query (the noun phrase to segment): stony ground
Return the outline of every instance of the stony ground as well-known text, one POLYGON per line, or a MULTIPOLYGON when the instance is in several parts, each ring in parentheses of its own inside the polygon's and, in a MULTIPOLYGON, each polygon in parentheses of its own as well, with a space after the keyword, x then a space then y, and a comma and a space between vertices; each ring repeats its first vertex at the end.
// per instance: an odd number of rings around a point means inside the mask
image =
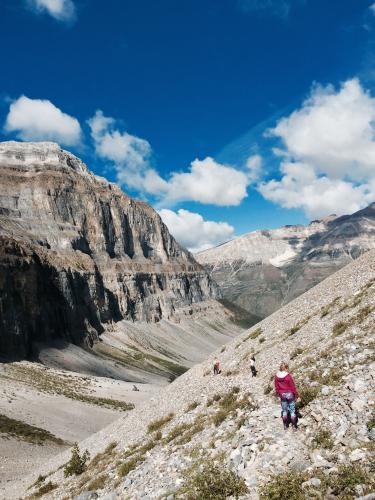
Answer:
POLYGON ((80 444, 81 450, 88 449, 92 455, 83 474, 64 478, 61 467, 70 459, 70 452, 59 455, 37 472, 45 476, 30 491, 24 489, 37 479, 37 474, 23 478, 5 493, 7 499, 46 492, 45 498, 149 499, 213 498, 204 493, 205 484, 218 489, 215 498, 223 499, 236 494, 249 499, 359 498, 374 492, 374 393, 375 369, 374 343, 375 281, 375 252, 369 252, 216 352, 220 357, 224 369, 221 375, 213 376, 211 372, 214 354, 205 362, 194 367, 146 403, 80 444), (295 432, 282 430, 279 406, 274 397, 270 380, 282 359, 289 362, 301 394, 299 429, 295 432), (251 378, 248 363, 252 353, 256 356, 259 374, 256 379, 251 378))

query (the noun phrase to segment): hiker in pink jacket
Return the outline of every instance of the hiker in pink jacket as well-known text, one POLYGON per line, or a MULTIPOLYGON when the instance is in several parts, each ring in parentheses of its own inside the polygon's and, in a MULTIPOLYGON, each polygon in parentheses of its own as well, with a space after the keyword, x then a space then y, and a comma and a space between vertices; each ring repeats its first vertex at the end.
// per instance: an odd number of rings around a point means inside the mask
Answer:
POLYGON ((295 402, 299 395, 292 377, 288 371, 288 364, 284 362, 280 366, 280 371, 276 375, 274 379, 276 394, 280 399, 282 411, 282 417, 285 431, 288 427, 288 412, 289 412, 293 430, 297 430, 297 420, 295 408, 295 402))

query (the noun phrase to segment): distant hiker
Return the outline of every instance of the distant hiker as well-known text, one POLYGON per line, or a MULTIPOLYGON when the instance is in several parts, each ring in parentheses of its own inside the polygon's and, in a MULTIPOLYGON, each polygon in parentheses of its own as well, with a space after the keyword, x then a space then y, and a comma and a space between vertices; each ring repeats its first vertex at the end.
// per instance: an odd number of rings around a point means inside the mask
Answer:
POLYGON ((221 369, 220 362, 217 358, 215 358, 214 365, 214 375, 216 375, 221 373, 221 369))
POLYGON ((285 431, 288 427, 289 423, 289 414, 292 425, 294 431, 297 429, 297 420, 295 406, 295 401, 298 397, 298 392, 296 388, 294 380, 288 371, 288 363, 282 362, 280 366, 280 371, 276 375, 274 379, 276 393, 278 397, 280 397, 282 413, 282 417, 285 431))
POLYGON ((252 374, 252 377, 256 377, 257 375, 257 371, 255 365, 255 356, 252 356, 250 360, 250 366, 252 374))

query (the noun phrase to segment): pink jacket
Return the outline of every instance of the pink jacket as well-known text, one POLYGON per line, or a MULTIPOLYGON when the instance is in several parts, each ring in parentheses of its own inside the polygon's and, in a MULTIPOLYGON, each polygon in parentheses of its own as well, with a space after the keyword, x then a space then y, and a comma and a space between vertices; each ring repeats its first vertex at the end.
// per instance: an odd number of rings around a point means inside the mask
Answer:
POLYGON ((292 392, 297 400, 299 395, 292 377, 288 372, 278 372, 274 379, 276 393, 279 397, 283 393, 292 392))

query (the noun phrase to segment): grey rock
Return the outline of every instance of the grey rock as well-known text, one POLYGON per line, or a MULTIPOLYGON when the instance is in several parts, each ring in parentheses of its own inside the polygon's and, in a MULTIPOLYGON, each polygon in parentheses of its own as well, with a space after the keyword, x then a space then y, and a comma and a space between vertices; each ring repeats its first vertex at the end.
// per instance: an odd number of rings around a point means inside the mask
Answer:
POLYGON ((79 495, 75 497, 74 496, 74 500, 93 500, 97 498, 98 498, 98 494, 94 491, 84 491, 79 495))
POLYGON ((360 449, 356 449, 351 452, 349 456, 349 460, 352 462, 355 462, 363 459, 366 457, 366 453, 362 450, 360 449))
POLYGON ((322 395, 327 396, 328 396, 330 392, 330 388, 327 386, 323 386, 321 390, 322 395))
POLYGON ((318 478, 317 478, 314 477, 309 480, 302 483, 302 487, 304 488, 311 487, 319 487, 321 483, 321 480, 318 478))

